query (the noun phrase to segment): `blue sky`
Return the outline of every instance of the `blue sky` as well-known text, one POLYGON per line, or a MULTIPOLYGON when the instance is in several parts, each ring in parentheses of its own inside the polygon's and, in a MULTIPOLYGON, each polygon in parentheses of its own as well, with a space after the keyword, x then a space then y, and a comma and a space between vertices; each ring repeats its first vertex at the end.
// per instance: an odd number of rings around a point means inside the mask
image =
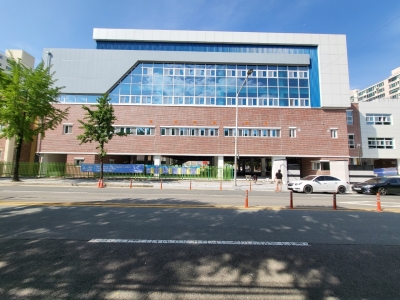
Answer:
POLYGON ((347 34, 350 83, 350 89, 364 88, 389 76, 392 69, 400 66, 400 0, 371 0, 367 1, 351 0, 139 0, 9 0, 0 0, 3 15, 0 19, 0 51, 3 52, 7 49, 23 49, 35 57, 37 61, 41 60, 43 48, 95 48, 95 43, 92 38, 93 28, 118 28, 233 31, 271 32, 347 34))

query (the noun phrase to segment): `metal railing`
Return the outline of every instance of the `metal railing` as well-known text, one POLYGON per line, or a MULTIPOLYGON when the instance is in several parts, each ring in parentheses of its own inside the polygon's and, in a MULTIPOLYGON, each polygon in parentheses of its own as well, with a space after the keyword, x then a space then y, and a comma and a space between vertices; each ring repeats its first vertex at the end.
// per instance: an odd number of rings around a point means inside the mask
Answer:
MULTIPOLYGON (((144 165, 143 173, 110 173, 104 172, 104 178, 126 178, 149 179, 190 179, 194 180, 198 179, 207 180, 213 179, 224 180, 232 180, 234 176, 234 169, 230 167, 219 168, 214 166, 203 166, 199 167, 183 166, 170 166, 162 165, 162 167, 151 165, 144 165)), ((53 177, 76 178, 98 178, 100 173, 92 172, 82 172, 80 166, 64 163, 32 163, 20 162, 19 167, 19 176, 24 177, 53 177)), ((0 177, 12 177, 13 163, 11 162, 0 162, 0 177)))

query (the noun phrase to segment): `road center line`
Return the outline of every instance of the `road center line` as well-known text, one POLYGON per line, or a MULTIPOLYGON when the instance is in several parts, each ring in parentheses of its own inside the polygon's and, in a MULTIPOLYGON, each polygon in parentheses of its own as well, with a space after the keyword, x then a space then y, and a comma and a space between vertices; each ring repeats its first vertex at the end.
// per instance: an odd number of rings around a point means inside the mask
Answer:
POLYGON ((210 245, 251 245, 274 246, 311 246, 306 242, 272 242, 250 241, 223 241, 209 240, 211 241, 203 240, 158 240, 136 239, 93 239, 88 241, 91 243, 123 243, 146 244, 184 244, 205 245, 203 244, 210 245))

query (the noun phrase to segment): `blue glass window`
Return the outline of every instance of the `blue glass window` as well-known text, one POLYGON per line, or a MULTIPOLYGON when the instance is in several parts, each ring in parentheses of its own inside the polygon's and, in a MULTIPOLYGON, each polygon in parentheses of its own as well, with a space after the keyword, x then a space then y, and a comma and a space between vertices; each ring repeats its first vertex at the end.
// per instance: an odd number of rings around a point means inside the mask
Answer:
POLYGON ((248 90, 248 97, 257 97, 257 88, 255 87, 249 87, 248 90))
POLYGON ((119 88, 120 86, 119 93, 122 95, 130 95, 131 93, 131 85, 129 84, 120 84, 119 88))
POLYGON ((278 82, 276 78, 268 78, 268 86, 278 86, 278 82))
POLYGON ((274 98, 278 98, 278 88, 274 87, 269 87, 268 90, 268 97, 274 98))
POLYGON ((217 98, 216 100, 216 104, 219 105, 221 105, 225 106, 226 104, 226 98, 217 98))
POLYGON ((288 98, 289 94, 288 96, 288 88, 279 88, 279 98, 288 98))
POLYGON ((279 78, 278 82, 280 87, 286 87, 288 86, 288 82, 287 78, 279 78))
POLYGON ((299 96, 298 88, 290 88, 289 91, 289 97, 292 98, 298 98, 299 96))
POLYGON ((284 99, 280 98, 279 101, 279 106, 289 106, 289 103, 288 99, 284 99))
POLYGON ((257 85, 260 86, 267 86, 267 78, 258 78, 257 81, 257 85))
MULTIPOLYGON (((316 81, 309 76, 311 68, 302 66, 242 65, 187 64, 183 63, 157 64, 149 63, 139 63, 110 93, 113 103, 171 105, 179 105, 183 104, 192 105, 235 105, 237 91, 241 88, 239 96, 240 100, 238 104, 244 106, 252 106, 256 105, 265 106, 269 105, 274 106, 295 106, 295 102, 300 106, 315 105, 310 102, 310 82, 316 81), (247 78, 247 72, 250 67, 254 72, 247 78), (136 101, 139 97, 146 102, 136 101), (286 101, 290 98, 290 102, 286 101)), ((86 103, 94 100, 89 100, 88 95, 60 95, 60 102, 79 103, 86 103)))
POLYGON ((298 79, 289 79, 289 87, 298 87, 298 79))
POLYGON ((205 94, 205 86, 196 86, 195 89, 195 95, 198 96, 204 96, 205 94))
POLYGON ((278 77, 281 78, 287 78, 287 71, 278 71, 278 77))
POLYGON ((211 97, 215 96, 215 86, 206 86, 206 96, 211 96, 211 97))
POLYGON ((302 88, 298 89, 300 90, 300 98, 309 98, 309 90, 306 88, 302 88))

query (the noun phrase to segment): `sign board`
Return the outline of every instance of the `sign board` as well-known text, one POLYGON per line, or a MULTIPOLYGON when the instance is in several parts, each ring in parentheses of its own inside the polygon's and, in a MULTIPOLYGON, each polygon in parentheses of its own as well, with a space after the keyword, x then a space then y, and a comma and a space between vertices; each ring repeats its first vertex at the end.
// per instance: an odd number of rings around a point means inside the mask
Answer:
MULTIPOLYGON (((103 164, 103 172, 106 173, 144 173, 144 164, 103 164)), ((101 165, 99 164, 81 164, 81 172, 90 172, 99 173, 100 171, 101 165)))

